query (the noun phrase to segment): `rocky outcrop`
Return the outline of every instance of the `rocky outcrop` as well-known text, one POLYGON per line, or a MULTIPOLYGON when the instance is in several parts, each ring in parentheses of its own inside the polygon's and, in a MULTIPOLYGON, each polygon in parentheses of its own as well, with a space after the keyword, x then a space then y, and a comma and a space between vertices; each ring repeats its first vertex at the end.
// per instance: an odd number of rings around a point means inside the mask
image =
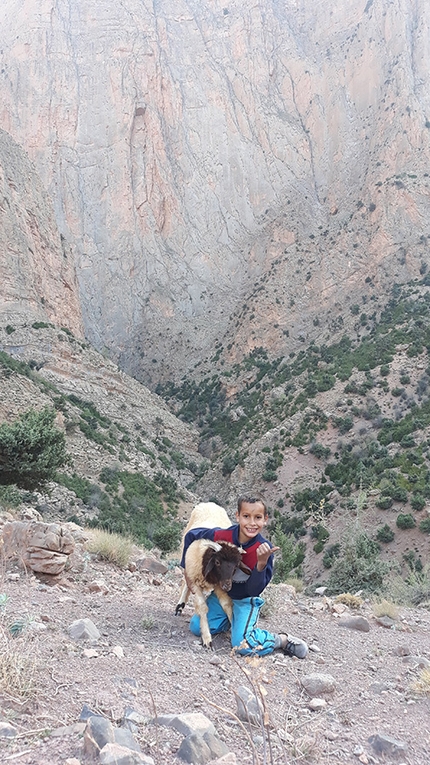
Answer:
MULTIPOLYGON (((60 233, 77 248, 79 287, 87 336, 98 349, 107 347, 121 366, 149 382, 186 373, 219 342, 227 363, 260 344, 276 354, 288 353, 306 339, 332 337, 341 330, 340 318, 346 303, 377 296, 391 284, 417 276, 426 263, 430 105, 428 78, 430 7, 426 1, 335 0, 329 4, 307 0, 279 3, 262 0, 254 5, 216 0, 161 0, 156 5, 127 0, 27 0, 3 0, 0 11, 0 125, 29 151, 53 200, 60 233)), ((63 309, 71 320, 77 306, 68 301, 63 309)))
POLYGON ((2 554, 6 560, 10 558, 16 558, 25 566, 38 573, 57 575, 63 572, 69 556, 74 551, 74 541, 72 536, 66 528, 56 523, 49 524, 36 522, 25 522, 15 521, 4 524, 2 536, 2 554))
POLYGON ((82 319, 74 266, 73 251, 58 231, 51 202, 31 161, 21 147, 4 131, 0 130, 0 315, 1 325, 8 327, 11 336, 17 325, 30 321, 45 323, 53 322, 68 329, 78 336, 83 336, 82 319))

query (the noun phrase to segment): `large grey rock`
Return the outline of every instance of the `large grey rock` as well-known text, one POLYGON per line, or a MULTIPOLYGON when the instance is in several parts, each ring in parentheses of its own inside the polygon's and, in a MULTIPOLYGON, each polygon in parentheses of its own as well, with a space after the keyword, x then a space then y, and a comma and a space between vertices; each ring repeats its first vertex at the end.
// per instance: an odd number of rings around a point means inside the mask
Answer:
POLYGON ((68 630, 70 638, 75 641, 82 640, 97 641, 100 637, 100 633, 95 624, 88 618, 83 619, 79 619, 70 624, 68 630))
POLYGON ((406 752, 408 747, 406 743, 395 739, 388 735, 376 733, 367 739, 376 753, 381 754, 395 755, 406 752))
POLYGON ((226 744, 217 736, 212 733, 208 732, 202 736, 205 742, 209 748, 211 758, 220 757, 230 752, 226 744))
POLYGON ((245 686, 239 686, 235 692, 237 707, 237 714, 240 719, 255 725, 261 725, 263 711, 263 707, 261 702, 249 688, 245 686))
POLYGON ((87 757, 97 757, 105 745, 109 743, 114 743, 115 737, 114 727, 107 718, 100 716, 96 716, 88 718, 84 734, 84 751, 87 757))
POLYGON ((122 727, 123 728, 114 728, 114 734, 115 742, 121 746, 136 751, 140 752, 141 748, 138 742, 134 738, 130 730, 126 728, 122 727))
POLYGON ((99 760, 102 765, 154 765, 154 761, 152 757, 145 755, 140 752, 134 751, 122 746, 117 743, 109 743, 104 746, 99 755, 99 760))
POLYGON ((215 729, 213 724, 206 716, 201 713, 185 713, 178 715, 159 715, 156 719, 157 724, 174 728, 185 736, 188 736, 192 734, 197 734, 203 736, 206 732, 215 733, 215 729))
POLYGON ((364 632, 370 632, 370 623, 365 617, 361 616, 342 616, 338 621, 339 626, 346 628, 364 632))
POLYGON ((0 738, 13 738, 17 735, 18 731, 14 726, 9 723, 4 721, 0 721, 0 738))
POLYGON ((152 573, 163 574, 167 573, 169 567, 161 561, 153 557, 149 556, 145 556, 140 558, 135 561, 136 568, 141 571, 148 571, 152 573))
POLYGON ((194 765, 203 765, 209 761, 212 757, 210 748, 202 736, 198 734, 194 733, 186 737, 182 742, 177 752, 178 757, 188 763, 192 763, 194 765))
POLYGON ((333 693, 337 683, 332 675, 320 673, 315 673, 301 677, 301 684, 308 694, 313 698, 328 693, 333 693))

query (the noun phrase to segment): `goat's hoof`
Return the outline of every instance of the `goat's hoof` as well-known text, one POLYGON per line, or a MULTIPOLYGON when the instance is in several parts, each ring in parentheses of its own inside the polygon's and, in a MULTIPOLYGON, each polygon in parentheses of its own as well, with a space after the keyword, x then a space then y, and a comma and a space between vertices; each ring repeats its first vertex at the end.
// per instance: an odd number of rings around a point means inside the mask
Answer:
POLYGON ((185 606, 185 603, 179 603, 176 607, 175 612, 175 616, 181 615, 183 610, 185 606))

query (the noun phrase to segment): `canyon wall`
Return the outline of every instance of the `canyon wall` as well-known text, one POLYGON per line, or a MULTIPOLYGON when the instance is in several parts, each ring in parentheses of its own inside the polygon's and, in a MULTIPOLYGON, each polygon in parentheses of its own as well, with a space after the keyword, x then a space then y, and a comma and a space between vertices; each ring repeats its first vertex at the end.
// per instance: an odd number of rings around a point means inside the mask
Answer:
POLYGON ((30 322, 54 323, 67 329, 79 337, 83 337, 83 325, 75 273, 73 252, 58 232, 51 202, 42 186, 40 178, 25 152, 8 134, 0 129, 0 311, 1 323, 7 327, 11 346, 14 346, 14 330, 20 325, 30 322))
MULTIPOLYGON (((429 187, 430 88, 428 79, 430 7, 426 0, 260 0, 250 5, 235 0, 158 0, 3 0, 0 10, 0 126, 28 151, 53 202, 60 235, 77 252, 77 275, 86 336, 99 349, 105 349, 127 370, 150 384, 188 372, 220 343, 227 364, 262 343, 273 353, 285 353, 324 330, 331 337, 341 326, 332 322, 347 304, 383 294, 392 283, 418 276, 427 269, 429 187)), ((77 304, 70 302, 66 308, 79 322, 77 304)))

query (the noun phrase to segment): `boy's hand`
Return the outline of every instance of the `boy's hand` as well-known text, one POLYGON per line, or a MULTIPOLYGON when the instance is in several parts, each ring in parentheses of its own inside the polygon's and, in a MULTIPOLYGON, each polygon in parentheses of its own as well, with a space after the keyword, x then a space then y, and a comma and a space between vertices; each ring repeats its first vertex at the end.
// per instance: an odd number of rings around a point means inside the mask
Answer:
POLYGON ((266 542, 260 545, 257 549, 256 553, 257 557, 257 570, 261 572, 266 566, 269 558, 272 554, 280 549, 280 547, 272 547, 266 542))

